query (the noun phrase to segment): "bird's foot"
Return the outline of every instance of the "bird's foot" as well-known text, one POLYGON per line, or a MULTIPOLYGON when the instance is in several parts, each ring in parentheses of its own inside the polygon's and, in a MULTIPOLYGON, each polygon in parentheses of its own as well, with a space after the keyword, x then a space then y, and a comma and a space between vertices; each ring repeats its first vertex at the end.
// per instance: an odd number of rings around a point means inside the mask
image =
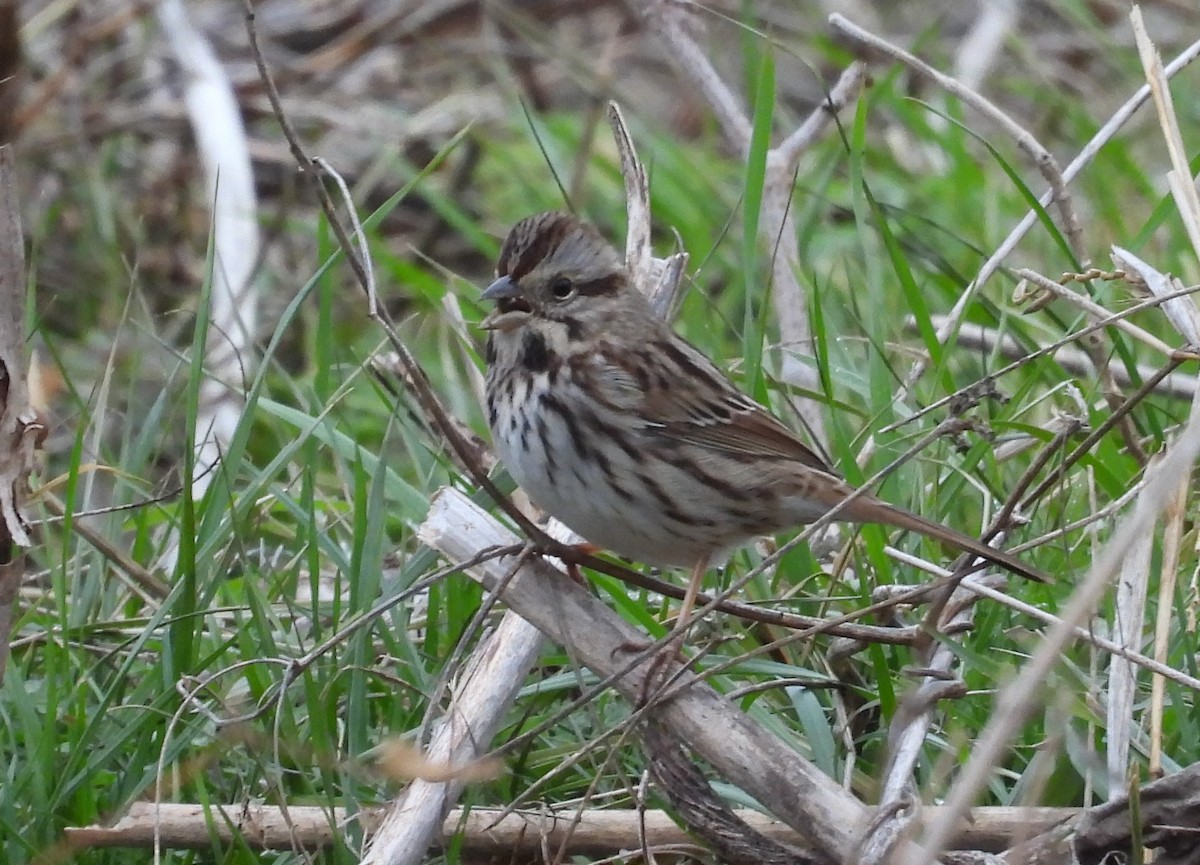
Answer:
POLYGON ((574 582, 586 587, 587 583, 581 572, 577 563, 572 556, 577 557, 590 556, 602 551, 601 547, 585 542, 568 545, 569 554, 561 557, 565 567, 567 576, 574 582))
MULTIPOLYGON (((648 706, 655 694, 671 682, 674 676, 669 673, 672 666, 687 667, 690 659, 683 653, 688 629, 676 629, 666 643, 653 652, 648 661, 635 704, 635 710, 648 706)), ((614 648, 612 652, 613 657, 619 653, 644 653, 652 651, 656 644, 648 641, 627 641, 614 648)))

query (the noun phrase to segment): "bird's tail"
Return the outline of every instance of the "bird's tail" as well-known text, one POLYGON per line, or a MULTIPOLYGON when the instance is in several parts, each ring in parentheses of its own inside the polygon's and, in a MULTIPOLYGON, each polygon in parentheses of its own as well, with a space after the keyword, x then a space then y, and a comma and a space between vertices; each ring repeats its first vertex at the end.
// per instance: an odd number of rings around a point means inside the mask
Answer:
POLYGON ((875 522, 913 531, 950 545, 960 550, 987 560, 1017 575, 1042 583, 1048 583, 1052 581, 1046 573, 1023 562, 1015 556, 1002 550, 991 547, 961 532, 873 498, 860 497, 846 509, 855 512, 851 518, 865 522, 875 522), (859 502, 863 502, 863 507, 853 507, 859 502))

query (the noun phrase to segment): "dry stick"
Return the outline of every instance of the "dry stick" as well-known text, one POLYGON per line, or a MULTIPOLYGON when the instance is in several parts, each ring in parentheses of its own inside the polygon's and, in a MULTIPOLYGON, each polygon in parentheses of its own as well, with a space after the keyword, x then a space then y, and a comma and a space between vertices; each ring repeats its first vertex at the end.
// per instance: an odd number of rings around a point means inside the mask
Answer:
POLYGON ((854 24, 836 12, 828 18, 831 27, 849 39, 892 58, 918 73, 997 123, 1031 159, 1050 186, 1054 201, 1058 206, 1069 246, 1078 261, 1086 261, 1080 225, 1071 203, 1064 175, 1053 155, 1032 134, 980 93, 967 87, 952 77, 942 73, 910 53, 854 24))
MULTIPOLYGON (((925 570, 942 575, 937 579, 915 587, 906 587, 904 591, 869 606, 832 619, 812 619, 816 624, 706 669, 697 677, 701 680, 715 676, 749 659, 766 655, 777 649, 824 634, 838 634, 856 620, 883 612, 900 605, 915 603, 949 583, 953 575, 923 562, 925 570)), ((554 727, 581 707, 588 705, 619 678, 647 660, 674 637, 669 633, 633 657, 629 663, 600 681, 536 726, 492 751, 489 755, 494 757, 517 750, 526 742, 554 727)), ((603 737, 621 731, 625 726, 638 720, 641 714, 670 699, 687 688, 689 682, 654 691, 653 699, 645 701, 640 709, 614 729, 597 738, 596 746, 603 737)), ((880 628, 884 631, 895 630, 898 636, 897 643, 912 644, 921 634, 913 628, 880 628)), ((564 763, 557 766, 524 793, 529 795, 568 767, 564 763)), ((916 558, 897 555, 902 561, 917 562, 916 558)), ((511 803, 509 808, 515 810, 519 803, 511 803)))
MULTIPOLYGON (((981 267, 975 278, 962 294, 936 335, 939 343, 945 343, 955 332, 975 292, 994 275, 1027 232, 1038 222, 1038 211, 1030 210, 981 267)), ((1062 172, 1063 181, 1068 184, 1088 165, 1101 148, 1111 140, 1150 95, 1149 85, 1143 85, 1114 113, 1062 172)), ((1164 70, 1165 77, 1172 77, 1200 56, 1200 40, 1196 40, 1181 52, 1164 70)), ((929 355, 924 355, 912 367, 894 398, 897 403, 906 397, 913 384, 923 373, 929 362, 929 355)), ((1055 193, 1052 188, 1038 199, 1043 207, 1053 201, 1055 193)), ((907 418, 906 423, 931 410, 930 406, 907 418)), ((831 16, 831 22, 836 28, 837 20, 842 16, 831 16)), ((864 450, 874 450, 873 438, 864 450)))
MULTIPOLYGON (((251 850, 315 851, 330 848, 349 823, 357 823, 368 834, 378 825, 382 810, 318 806, 290 806, 290 820, 285 821, 278 807, 256 803, 229 806, 188 803, 163 803, 158 811, 149 803, 135 801, 126 814, 113 824, 66 828, 65 835, 70 850, 141 848, 150 845, 157 818, 164 843, 174 849, 211 849, 214 839, 221 844, 243 844, 251 850)), ((496 856, 535 857, 542 851, 542 840, 555 847, 563 843, 571 826, 576 826, 566 853, 589 857, 614 856, 637 846, 639 832, 652 850, 688 843, 689 838, 667 811, 647 809, 578 810, 574 809, 529 810, 503 815, 501 809, 474 806, 452 810, 441 823, 439 843, 461 845, 462 851, 496 856)), ((971 850, 1000 850, 1027 831, 1042 832, 1079 817, 1081 808, 992 807, 975 809, 955 839, 955 847, 971 850)), ((803 836, 757 809, 736 809, 734 813, 760 833, 779 842, 804 848, 803 836)), ((936 815, 939 809, 935 806, 925 809, 925 815, 936 815)))
POLYGON ((1073 638, 1074 630, 1089 619, 1131 545, 1151 528, 1158 513, 1165 505, 1180 477, 1188 475, 1200 450, 1200 402, 1194 401, 1188 423, 1163 460, 1147 472, 1146 485, 1132 514, 1117 529, 1062 614, 1062 621, 1048 632, 1041 645, 1015 679, 998 693, 991 718, 975 745, 970 758, 945 799, 947 810, 944 816, 930 824, 921 838, 921 850, 897 861, 913 865, 925 865, 943 850, 956 824, 965 814, 1001 759, 1013 736, 1029 719, 1038 703, 1035 697, 1046 684, 1062 653, 1073 638))
MULTIPOLYGON (((432 738, 428 751, 429 760, 453 765, 472 761, 497 732, 507 710, 540 652, 543 638, 538 629, 521 615, 511 611, 506 613, 496 631, 472 657, 471 663, 460 681, 457 695, 442 720, 442 726, 432 738)), ((463 786, 463 781, 434 782, 417 779, 409 784, 403 795, 390 806, 361 863, 395 863, 424 861, 428 847, 435 839, 446 811, 457 799, 463 786)))
POLYGON ((668 55, 681 71, 695 84, 711 107, 724 133, 740 154, 748 155, 752 134, 752 127, 743 108, 694 40, 687 34, 681 9, 667 0, 650 0, 643 12, 651 27, 666 46, 668 55))
MULTIPOLYGON (((839 860, 852 849, 853 840, 866 817, 862 804, 704 684, 692 680, 677 698, 657 708, 655 715, 725 776, 760 801, 769 802, 791 826, 808 835, 821 854, 839 860)), ((644 639, 643 635, 576 584, 564 582, 545 565, 534 560, 521 569, 505 591, 505 602, 602 677, 621 671, 620 647, 644 639)), ((448 488, 437 495, 418 537, 454 560, 469 556, 479 547, 505 543, 512 536, 462 494, 448 488)), ((626 698, 633 700, 645 691, 645 677, 652 663, 643 663, 614 683, 626 698)), ((471 575, 492 587, 503 574, 498 562, 476 568, 471 575)))
MULTIPOLYGON (((1090 298, 1029 268, 1018 268, 1014 274, 1021 279, 1029 281, 1045 291, 1078 307, 1088 313, 1090 321, 1109 316, 1110 311, 1090 298)), ((1168 356, 1174 355, 1176 349, 1142 328, 1123 318, 1112 323, 1113 329, 1120 330, 1158 352, 1168 356)))
MULTIPOLYGON (((1030 353, 1028 349, 1009 334, 982 324, 965 322, 959 330, 957 344, 960 348, 987 354, 997 353, 1006 360, 1022 360, 1030 353)), ((1074 376, 1090 375, 1094 367, 1087 355, 1076 349, 1065 347, 1053 353, 1052 360, 1065 371, 1074 376)), ((1194 379, 1190 376, 1174 374, 1159 382, 1154 390, 1156 394, 1176 399, 1190 399, 1194 390, 1194 379)), ((1113 371, 1119 386, 1128 387, 1134 385, 1134 380, 1123 366, 1114 366, 1113 371)), ((1158 372, 1155 368, 1140 363, 1136 368, 1138 380, 1142 381, 1158 372)), ((943 326, 947 317, 941 313, 930 317, 935 329, 943 326)), ((905 328, 912 333, 916 333, 916 322, 914 317, 908 316, 905 321, 905 328)))
POLYGON ((691 761, 673 733, 651 715, 639 725, 639 733, 648 768, 658 787, 682 822, 704 845, 718 861, 733 865, 823 865, 824 860, 797 851, 768 838, 737 817, 731 806, 717 796, 701 770, 691 761))
MULTIPOLYGON (((184 102, 204 173, 207 194, 212 203, 213 257, 211 304, 211 330, 203 350, 208 374, 201 383, 195 436, 196 459, 192 490, 195 498, 202 497, 215 475, 209 470, 218 463, 240 421, 244 406, 243 390, 232 385, 245 377, 252 359, 257 316, 257 296, 252 279, 259 256, 259 236, 254 180, 246 134, 230 80, 204 35, 190 22, 182 0, 164 0, 157 8, 159 23, 184 73, 184 102)), ((178 553, 173 542, 168 562, 178 553)))

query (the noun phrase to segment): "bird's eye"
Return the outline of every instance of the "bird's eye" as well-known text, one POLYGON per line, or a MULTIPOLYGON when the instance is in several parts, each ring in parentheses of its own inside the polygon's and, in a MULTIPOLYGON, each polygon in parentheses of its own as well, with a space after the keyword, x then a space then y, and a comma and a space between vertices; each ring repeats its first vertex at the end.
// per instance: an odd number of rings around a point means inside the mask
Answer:
POLYGON ((570 298, 574 293, 574 286, 571 280, 567 277, 559 276, 550 284, 550 292, 555 299, 561 301, 570 298))

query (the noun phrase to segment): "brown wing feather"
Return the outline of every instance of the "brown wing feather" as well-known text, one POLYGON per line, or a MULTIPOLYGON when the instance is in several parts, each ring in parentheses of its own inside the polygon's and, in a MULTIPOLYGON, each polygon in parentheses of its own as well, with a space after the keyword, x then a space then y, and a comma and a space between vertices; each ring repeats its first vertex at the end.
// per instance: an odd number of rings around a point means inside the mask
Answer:
POLYGON ((794 460, 808 467, 835 477, 841 476, 804 444, 780 421, 764 408, 737 389, 706 356, 670 332, 661 346, 649 346, 647 352, 636 355, 615 355, 612 360, 623 373, 620 377, 625 392, 637 391, 639 414, 664 435, 689 444, 732 454, 794 460), (654 374, 639 376, 634 366, 648 361, 655 366, 654 374))

